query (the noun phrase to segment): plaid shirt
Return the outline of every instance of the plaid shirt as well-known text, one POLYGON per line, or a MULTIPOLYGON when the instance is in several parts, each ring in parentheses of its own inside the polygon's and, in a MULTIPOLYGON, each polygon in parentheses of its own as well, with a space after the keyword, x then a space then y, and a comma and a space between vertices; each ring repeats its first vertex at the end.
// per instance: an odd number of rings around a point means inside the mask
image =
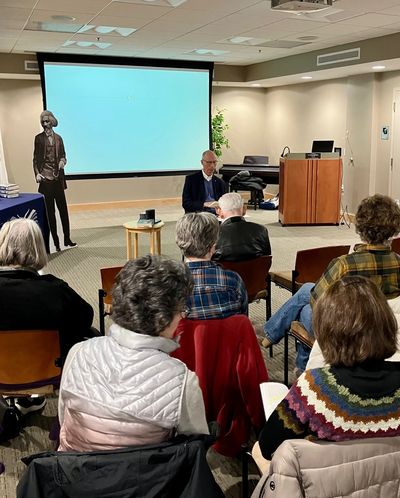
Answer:
POLYGON ((383 245, 356 244, 353 253, 341 256, 331 261, 324 273, 316 283, 311 292, 311 298, 310 302, 312 306, 325 290, 335 281, 346 275, 360 275, 372 279, 375 283, 383 292, 388 299, 394 298, 400 295, 400 256, 396 253, 392 251, 390 247, 383 245))
POLYGON ((248 314, 248 300, 246 288, 240 276, 235 272, 223 268, 215 262, 209 261, 199 261, 193 262, 189 261, 187 264, 192 274, 194 281, 194 286, 193 291, 187 302, 189 310, 188 319, 211 319, 224 318, 236 314, 248 314))

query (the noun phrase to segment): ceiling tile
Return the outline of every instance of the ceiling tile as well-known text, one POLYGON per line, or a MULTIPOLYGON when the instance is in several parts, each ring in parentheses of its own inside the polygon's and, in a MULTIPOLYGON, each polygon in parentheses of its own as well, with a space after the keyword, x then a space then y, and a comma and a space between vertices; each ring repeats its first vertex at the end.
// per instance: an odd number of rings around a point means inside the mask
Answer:
POLYGON ((347 24, 358 25, 366 27, 379 27, 383 26, 388 25, 396 21, 393 16, 380 14, 370 13, 371 14, 366 14, 355 17, 348 19, 342 21, 342 24, 347 24))
POLYGON ((125 17, 134 19, 136 18, 146 20, 148 21, 156 19, 174 10, 170 7, 166 7, 153 5, 149 4, 144 4, 139 5, 135 4, 117 2, 113 2, 108 5, 101 13, 102 15, 114 17, 125 17))
POLYGON ((398 5, 398 0, 336 0, 335 7, 344 9, 349 10, 357 10, 363 12, 369 12, 367 11, 375 12, 379 12, 384 9, 392 7, 398 5))
POLYGON ((72 16, 74 12, 75 13, 86 13, 97 14, 109 4, 111 0, 40 0, 35 8, 43 10, 68 11, 72 16))
POLYGON ((0 0, 0 7, 15 7, 13 8, 19 7, 32 9, 36 3, 38 1, 36 0, 0 0))

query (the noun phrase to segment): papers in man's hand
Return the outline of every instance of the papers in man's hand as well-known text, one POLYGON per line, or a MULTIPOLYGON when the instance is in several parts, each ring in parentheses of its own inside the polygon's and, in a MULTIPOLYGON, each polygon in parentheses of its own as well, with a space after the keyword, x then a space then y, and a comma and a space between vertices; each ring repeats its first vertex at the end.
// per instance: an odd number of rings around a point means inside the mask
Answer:
POLYGON ((204 205, 205 207, 212 208, 218 208, 219 206, 219 205, 218 201, 208 201, 210 202, 205 202, 204 205))
POLYGON ((273 412, 277 406, 285 397, 288 391, 287 386, 283 384, 275 382, 265 382, 260 384, 260 387, 264 410, 266 421, 273 412))

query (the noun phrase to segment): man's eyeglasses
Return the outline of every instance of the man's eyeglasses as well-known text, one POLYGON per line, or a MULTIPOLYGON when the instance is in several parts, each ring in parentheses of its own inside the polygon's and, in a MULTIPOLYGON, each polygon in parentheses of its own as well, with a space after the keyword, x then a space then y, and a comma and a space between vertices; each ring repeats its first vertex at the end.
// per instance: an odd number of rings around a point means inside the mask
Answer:
POLYGON ((209 161, 207 160, 203 160, 204 163, 209 164, 216 164, 219 162, 216 160, 209 161))

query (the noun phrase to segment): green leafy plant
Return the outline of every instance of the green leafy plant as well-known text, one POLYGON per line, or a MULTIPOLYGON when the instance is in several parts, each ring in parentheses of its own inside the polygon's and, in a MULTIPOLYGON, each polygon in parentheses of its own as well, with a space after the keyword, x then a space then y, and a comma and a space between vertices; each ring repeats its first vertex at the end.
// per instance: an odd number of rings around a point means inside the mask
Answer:
POLYGON ((217 108, 215 114, 212 116, 211 121, 212 137, 213 149, 217 157, 221 157, 223 147, 230 148, 229 141, 225 135, 225 131, 229 129, 229 125, 225 121, 223 110, 217 108))

